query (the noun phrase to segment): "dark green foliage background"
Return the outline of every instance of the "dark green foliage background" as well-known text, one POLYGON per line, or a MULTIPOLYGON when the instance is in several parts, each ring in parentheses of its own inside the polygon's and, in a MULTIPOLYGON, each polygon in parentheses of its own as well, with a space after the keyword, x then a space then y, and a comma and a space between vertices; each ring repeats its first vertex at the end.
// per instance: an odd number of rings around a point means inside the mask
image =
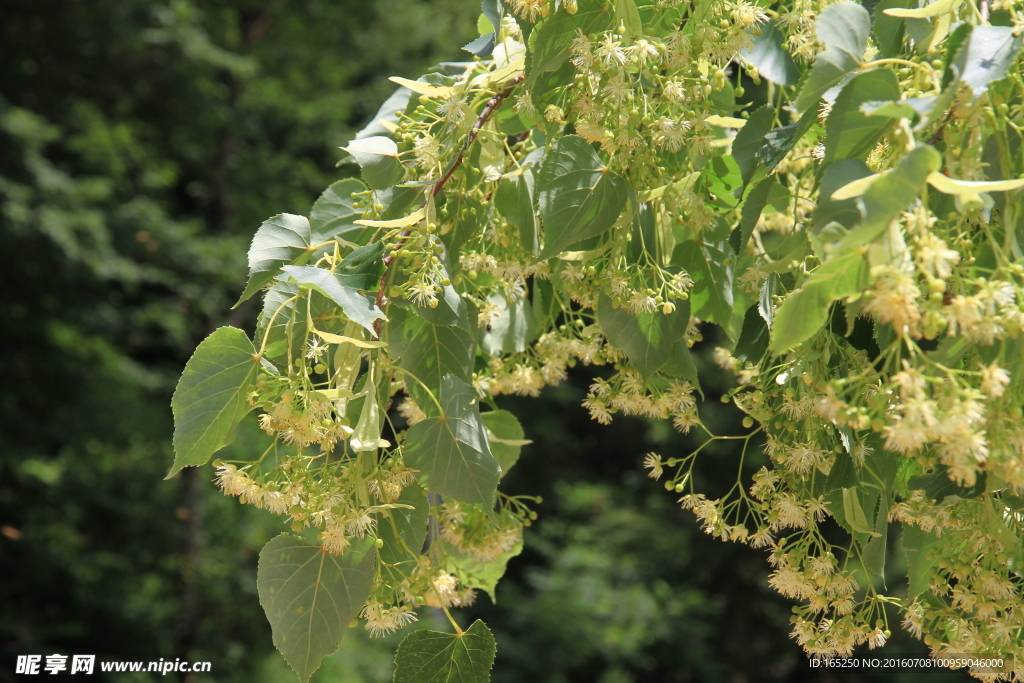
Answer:
MULTIPOLYGON (((255 303, 229 310, 244 285, 244 253, 253 232, 267 216, 284 212, 303 214, 327 184, 354 171, 333 168, 343 146, 391 91, 387 75, 415 77, 434 61, 465 59, 457 47, 475 37, 476 6, 465 0, 285 1, 122 0, 64 1, 5 0, 0 6, 0 345, 0 680, 11 680, 16 654, 96 654, 100 660, 209 659, 214 672, 203 680, 288 680, 291 675, 275 651, 256 596, 256 558, 261 546, 280 531, 279 519, 224 498, 209 482, 211 469, 188 469, 169 482, 160 481, 172 459, 170 397, 177 376, 197 342, 219 325, 253 326, 255 303)), ((459 619, 484 618, 499 642, 495 682, 795 680, 810 673, 797 647, 788 640, 788 606, 766 585, 767 569, 761 553, 709 539, 638 466, 643 453, 694 447, 665 426, 625 419, 601 428, 579 406, 590 378, 580 371, 571 382, 533 399, 500 401, 518 414, 533 441, 507 479, 510 492, 542 494, 541 521, 527 533, 525 552, 511 563, 494 607, 485 597, 459 619)), ((372 643, 356 628, 313 680, 390 681, 392 654, 401 635, 372 643)), ((713 486, 734 476, 735 454, 710 449, 702 472, 713 486)), ((728 380, 704 360, 702 373, 712 404, 728 380)), ((738 426, 739 416, 724 409, 706 419, 726 432, 738 426)), ((248 458, 249 432, 242 428, 232 452, 248 458)), ((920 647, 897 642, 889 649, 911 653, 920 647)), ((150 680, 117 673, 116 681, 150 680)))

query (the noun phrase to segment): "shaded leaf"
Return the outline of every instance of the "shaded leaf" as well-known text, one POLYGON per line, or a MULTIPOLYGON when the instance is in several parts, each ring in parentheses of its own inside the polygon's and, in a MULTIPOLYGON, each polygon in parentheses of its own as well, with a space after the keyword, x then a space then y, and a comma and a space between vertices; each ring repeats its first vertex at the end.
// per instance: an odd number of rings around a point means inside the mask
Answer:
POLYGON ((426 491, 417 483, 403 490, 399 498, 394 502, 399 505, 412 507, 397 507, 389 510, 390 517, 380 519, 378 526, 378 535, 385 543, 378 551, 381 560, 389 565, 416 559, 408 551, 418 554, 422 550, 427 532, 429 507, 426 491))
MULTIPOLYGON (((474 352, 473 337, 469 332, 459 326, 438 326, 409 311, 392 306, 392 321, 387 327, 389 336, 387 340, 391 345, 394 355, 398 356, 398 366, 435 390, 446 375, 452 375, 464 381, 469 382, 474 352)), ((435 403, 416 380, 408 380, 407 385, 408 391, 427 414, 436 414, 435 403)))
POLYGON ((408 466, 421 472, 429 491, 464 502, 478 504, 489 510, 493 504, 493 499, 501 470, 490 450, 485 428, 479 412, 476 392, 470 385, 449 373, 440 382, 440 401, 443 411, 440 416, 427 418, 415 424, 408 430, 405 445, 404 459, 408 466))
POLYGON ((833 198, 835 191, 853 182, 873 175, 869 167, 861 159, 839 159, 826 168, 822 177, 819 194, 819 202, 812 215, 812 225, 815 230, 819 230, 830 223, 835 222, 850 229, 860 220, 861 216, 855 199, 838 200, 833 198))
POLYGON ((742 207, 740 223, 733 231, 730 236, 730 245, 735 253, 739 254, 743 251, 768 201, 770 192, 777 181, 772 176, 761 180, 749 193, 742 207))
POLYGON ((377 288, 384 271, 383 259, 385 251, 383 241, 376 241, 355 249, 342 259, 335 272, 336 278, 342 286, 365 290, 373 290, 377 288))
POLYGON ((758 363, 769 346, 769 328, 757 309, 759 307, 755 304, 749 307, 745 313, 742 328, 733 354, 735 358, 753 363, 758 363))
POLYGON ((678 302, 675 310, 667 316, 659 310, 632 315, 622 308, 615 308, 607 295, 601 295, 598 307, 598 320, 602 331, 610 343, 626 353, 630 361, 644 377, 648 377, 667 363, 674 344, 682 338, 689 321, 689 311, 682 301, 678 302))
POLYGON ((390 134, 387 124, 397 124, 398 114, 406 109, 413 93, 407 88, 400 87, 391 94, 380 107, 368 125, 357 133, 356 139, 362 139, 390 134))
POLYGON ((755 170, 759 164, 758 153, 765 141, 765 137, 772 129, 771 127, 775 117, 775 109, 770 105, 763 105, 752 113, 744 126, 738 132, 732 143, 732 155, 740 167, 742 183, 746 186, 751 180, 755 170))
POLYGON ((362 211, 353 207, 354 200, 350 195, 366 191, 366 186, 358 180, 351 178, 335 182, 324 191, 311 208, 309 223, 312 233, 311 242, 316 245, 352 231, 361 229, 353 223, 362 215, 362 211))
POLYGON ((792 58, 783 46, 784 36, 777 28, 775 21, 762 25, 760 34, 752 36, 752 46, 739 54, 756 67, 762 76, 773 82, 784 86, 795 85, 799 79, 800 73, 792 58))
POLYGON ((260 552, 257 585, 261 604, 271 624, 274 644, 303 683, 316 671, 324 657, 336 651, 351 620, 357 616, 372 587, 375 554, 369 551, 372 539, 355 539, 344 555, 333 555, 324 551, 320 545, 308 543, 289 534, 281 534, 270 541, 260 552))
POLYGON ((908 587, 907 599, 912 600, 927 590, 940 556, 934 552, 935 546, 939 545, 943 539, 934 534, 909 525, 901 525, 902 535, 902 543, 907 561, 908 587))
POLYGON ((411 632, 400 644, 395 657, 394 683, 488 683, 496 651, 495 641, 483 621, 478 620, 461 635, 423 630, 411 632))
POLYGON ((866 157, 876 144, 894 125, 896 120, 881 114, 865 115, 861 110, 861 105, 869 101, 896 100, 900 95, 900 89, 896 77, 892 71, 882 69, 859 74, 846 84, 836 99, 825 125, 825 153, 823 164, 827 165, 838 159, 866 157))
POLYGON ((492 454, 501 467, 501 477, 505 475, 518 460, 522 447, 530 442, 524 439, 524 430, 515 415, 505 410, 494 410, 480 414, 487 431, 492 454))
POLYGON ((235 428, 244 416, 253 409, 246 398, 247 387, 253 383, 261 366, 252 343, 243 331, 233 327, 221 327, 201 342, 188 362, 178 382, 171 402, 174 419, 173 441, 175 460, 168 477, 172 476, 184 467, 204 465, 214 453, 230 443, 233 438, 235 428))
POLYGON ((897 57, 901 51, 905 32, 903 19, 889 15, 886 10, 896 8, 906 8, 916 4, 915 0, 880 0, 873 10, 873 29, 879 51, 879 56, 883 58, 890 58, 897 57))
POLYGON ((249 276, 245 289, 235 305, 236 307, 271 282, 286 264, 302 265, 308 258, 311 235, 310 224, 306 217, 289 214, 280 214, 265 221, 255 234, 248 252, 249 276))
POLYGON ((534 207, 534 177, 532 172, 528 169, 520 173, 514 173, 502 177, 495 192, 493 203, 498 212, 519 230, 522 247, 531 254, 536 254, 540 251, 539 234, 536 211, 534 207))
POLYGON ((816 110, 810 109, 801 116, 798 123, 774 129, 764 136, 764 141, 759 152, 759 156, 767 171, 772 171, 792 149, 795 145, 806 133, 816 120, 816 110))
POLYGON ((709 320, 727 329, 731 321, 734 298, 732 266, 723 265, 728 258, 724 246, 688 240, 679 244, 674 250, 672 262, 686 270, 695 283, 690 292, 690 303, 692 314, 702 319, 709 320))
POLYGON ((569 135, 560 138, 554 143, 544 159, 537 177, 536 188, 544 231, 544 245, 537 259, 543 259, 556 255, 570 245, 608 230, 617 220, 626 202, 627 192, 625 180, 607 169, 591 146, 581 136, 569 135))

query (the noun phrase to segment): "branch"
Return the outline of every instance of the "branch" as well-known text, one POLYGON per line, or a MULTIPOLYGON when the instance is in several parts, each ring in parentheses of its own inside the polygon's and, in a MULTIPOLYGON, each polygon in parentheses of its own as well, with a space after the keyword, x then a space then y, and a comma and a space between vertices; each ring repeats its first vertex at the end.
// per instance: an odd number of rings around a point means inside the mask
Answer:
MULTIPOLYGON (((524 76, 518 76, 510 81, 510 86, 490 99, 473 125, 457 156, 444 174, 436 183, 431 194, 431 198, 436 198, 440 193, 449 179, 461 164, 465 154, 475 140, 480 130, 502 103, 512 92, 517 84, 524 80, 524 76)), ((402 232, 389 254, 383 259, 385 270, 381 277, 375 303, 378 309, 382 306, 386 280, 389 273, 389 268, 397 252, 408 239, 412 232, 412 227, 402 232)), ((380 318, 374 322, 374 340, 379 340, 380 326, 380 318)), ((424 200, 420 208, 425 207, 429 200, 424 200)))

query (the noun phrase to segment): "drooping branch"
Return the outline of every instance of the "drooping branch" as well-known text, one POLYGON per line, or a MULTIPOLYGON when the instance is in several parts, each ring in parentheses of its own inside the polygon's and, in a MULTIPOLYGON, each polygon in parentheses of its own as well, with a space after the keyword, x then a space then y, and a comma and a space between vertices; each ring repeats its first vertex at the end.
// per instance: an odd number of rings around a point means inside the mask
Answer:
MULTIPOLYGON (((447 182, 462 163, 465 155, 478 135, 481 129, 503 102, 513 91, 516 85, 524 80, 524 76, 520 75, 510 80, 510 86, 490 99, 474 123, 456 157, 443 175, 435 184, 430 197, 435 199, 443 189, 447 182)), ((382 307, 385 289, 385 285, 389 272, 390 265, 399 249, 405 244, 412 232, 411 228, 403 231, 384 260, 385 270, 381 277, 375 303, 378 308, 382 307)), ((380 332, 380 318, 374 322, 374 340, 378 340, 380 332)), ((425 207, 429 200, 425 200, 420 208, 425 207)))

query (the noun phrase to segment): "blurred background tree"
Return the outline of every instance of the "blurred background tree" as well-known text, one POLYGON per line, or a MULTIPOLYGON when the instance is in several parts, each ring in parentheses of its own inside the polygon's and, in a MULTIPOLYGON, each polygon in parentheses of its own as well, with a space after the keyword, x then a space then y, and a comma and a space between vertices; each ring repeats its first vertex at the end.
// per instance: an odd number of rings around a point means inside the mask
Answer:
MULTIPOLYGON (((231 312, 246 271, 239 255, 264 217, 283 212, 304 213, 324 187, 353 169, 334 169, 339 150, 391 92, 390 74, 414 78, 437 61, 466 59, 458 47, 476 36, 476 5, 468 0, 304 0, 93 0, 5 0, 0 6, 0 272, 5 292, 0 320, 0 356, 5 360, 0 409, 0 681, 12 676, 16 654, 94 654, 105 660, 211 660, 214 680, 292 680, 274 647, 254 589, 258 549, 278 531, 277 519, 218 495, 205 468, 162 482, 171 460, 170 392, 190 352, 209 331, 222 324, 253 325, 251 304, 231 312)), ((581 368, 570 382, 535 399, 507 399, 534 441, 509 476, 509 490, 544 495, 541 516, 498 589, 498 605, 483 597, 459 618, 485 617, 499 641, 495 682, 773 680, 898 680, 895 675, 812 676, 800 652, 787 638, 789 606, 766 586, 767 569, 762 554, 709 539, 638 466, 644 451, 658 450, 667 456, 695 445, 664 426, 629 419, 601 428, 578 406, 591 379, 581 368)), ((376 644, 354 629, 315 681, 390 681, 392 639, 376 644)), ((730 379, 710 363, 710 340, 700 356, 711 425, 727 434, 741 417, 715 401, 730 379)), ((736 454, 709 448, 703 476, 732 481, 736 454)), ((920 645, 896 634, 889 651, 921 652, 920 645)), ((244 453, 252 438, 242 429, 233 449, 244 453)))

